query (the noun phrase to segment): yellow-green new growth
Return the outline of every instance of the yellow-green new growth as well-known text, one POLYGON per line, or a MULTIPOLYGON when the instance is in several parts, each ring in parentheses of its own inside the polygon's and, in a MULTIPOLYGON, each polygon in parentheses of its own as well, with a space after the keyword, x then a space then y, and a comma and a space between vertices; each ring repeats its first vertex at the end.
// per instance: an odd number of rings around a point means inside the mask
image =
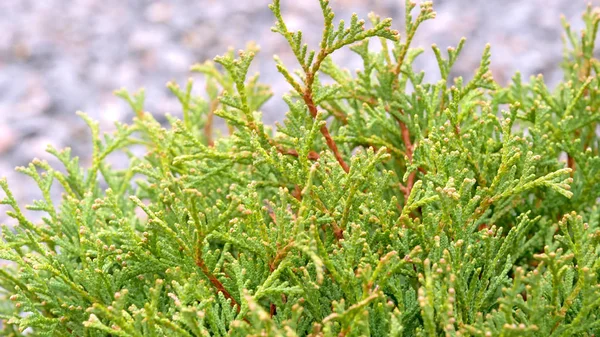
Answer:
POLYGON ((600 70, 594 51, 600 15, 590 8, 584 15, 585 29, 579 37, 568 25, 564 64, 565 81, 550 91, 539 76, 525 83, 518 73, 505 88, 491 77, 489 44, 472 79, 449 78, 466 41, 462 39, 445 57, 435 44, 431 49, 438 62, 441 80, 431 84, 412 65, 423 50, 410 47, 418 26, 435 17, 431 2, 423 2, 414 18, 415 4, 407 0, 404 39, 392 28, 391 21, 370 15, 371 29, 356 16, 336 24, 328 1, 320 0, 324 26, 319 48, 310 51, 300 32, 289 32, 278 0, 270 5, 276 20, 274 30, 287 40, 302 69, 292 72, 279 60, 276 67, 293 89, 282 98, 289 107, 284 123, 275 129, 262 123, 260 107, 274 94, 247 71, 257 50, 253 44, 236 55, 232 52, 191 68, 206 77, 206 96, 192 94, 193 83, 167 85, 182 105, 183 121, 168 115, 165 127, 144 110, 144 92, 116 91, 137 114, 130 125, 117 124, 116 133, 100 137, 99 125, 81 113, 92 132, 92 165, 84 170, 68 150, 47 149, 65 168, 57 169, 41 159, 18 169, 39 184, 42 198, 26 208, 46 214, 38 223, 30 220, 9 189, 5 178, 0 183, 13 225, 2 227, 0 240, 0 319, 3 335, 12 336, 508 336, 593 336, 600 333, 600 142, 597 132, 600 107, 600 70), (342 69, 328 56, 346 45, 364 61, 356 75, 342 69), (117 151, 130 159, 125 169, 111 168, 106 159, 117 151), (219 137, 213 126, 216 118, 224 119, 230 134, 219 137), (50 189, 63 189, 62 200, 53 200, 50 189), (377 53, 369 45, 372 37, 383 46, 377 53), (140 157, 132 149, 141 146, 147 150, 140 157), (320 80, 325 75, 334 81, 328 85, 320 80))

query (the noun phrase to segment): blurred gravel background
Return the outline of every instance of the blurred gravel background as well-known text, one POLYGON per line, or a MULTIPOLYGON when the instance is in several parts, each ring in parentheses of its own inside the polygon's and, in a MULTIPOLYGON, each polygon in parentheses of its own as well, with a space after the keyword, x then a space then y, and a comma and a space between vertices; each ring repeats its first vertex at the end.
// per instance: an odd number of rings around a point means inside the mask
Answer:
MULTIPOLYGON (((48 159, 45 149, 48 142, 58 148, 70 146, 84 165, 88 164, 91 147, 87 127, 74 112, 81 109, 100 122, 103 131, 110 131, 114 121, 128 121, 133 117, 126 104, 112 94, 114 89, 125 87, 132 91, 145 86, 147 95, 146 109, 158 116, 165 113, 180 114, 179 106, 164 85, 171 79, 182 84, 190 75, 188 66, 223 53, 229 46, 239 50, 250 40, 256 41, 262 49, 254 64, 255 71, 260 71, 262 81, 272 85, 276 95, 264 108, 266 122, 281 120, 286 109, 277 95, 289 89, 276 70, 271 55, 278 53, 290 68, 296 66, 283 38, 269 31, 274 20, 267 6, 270 0, 182 0, 160 1, 128 0, 0 0, 0 176, 7 176, 18 199, 25 203, 39 197, 29 178, 14 172, 14 166, 25 165, 34 157, 48 159)), ((587 3, 582 0, 435 0, 433 5, 439 17, 422 25, 413 45, 425 47, 426 55, 417 63, 434 80, 438 71, 429 46, 434 43, 443 48, 457 43, 462 36, 468 37, 465 49, 455 68, 455 74, 469 77, 477 67, 485 43, 492 43, 492 59, 494 78, 505 84, 518 68, 526 76, 541 73, 553 84, 562 77, 558 68, 562 51, 560 15, 565 15, 575 28, 581 27, 580 16, 587 3)), ((289 29, 303 29, 308 40, 314 47, 318 43, 322 24, 318 0, 281 0, 289 29)), ((395 20, 394 27, 403 33, 404 0, 331 0, 332 5, 339 18, 348 19, 353 11, 365 18, 370 10, 395 20)), ((359 68, 361 61, 348 52, 337 55, 337 59, 350 69, 359 68)), ((200 78, 197 87, 202 88, 200 78)))

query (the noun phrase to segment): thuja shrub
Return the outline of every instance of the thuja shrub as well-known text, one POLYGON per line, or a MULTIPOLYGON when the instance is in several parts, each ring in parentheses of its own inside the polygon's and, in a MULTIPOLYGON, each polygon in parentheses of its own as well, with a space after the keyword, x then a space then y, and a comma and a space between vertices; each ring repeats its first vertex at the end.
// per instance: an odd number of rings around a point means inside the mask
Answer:
POLYGON ((600 332, 600 209, 600 167, 598 125, 600 118, 600 64, 593 54, 600 15, 590 8, 584 13, 585 30, 578 36, 565 24, 564 80, 551 92, 540 75, 524 82, 518 73, 505 88, 494 81, 490 72, 490 47, 484 49, 480 66, 470 80, 449 77, 465 40, 445 53, 433 45, 441 80, 430 84, 411 64, 423 50, 409 47, 419 25, 435 16, 431 3, 406 3, 406 26, 402 38, 389 21, 370 15, 370 29, 354 15, 348 24, 337 22, 327 0, 320 0, 325 27, 317 50, 307 48, 301 33, 288 30, 277 0, 270 7, 277 21, 273 30, 287 40, 300 67, 292 72, 276 57, 277 68, 293 89, 282 97, 290 109, 283 124, 273 128, 261 123, 260 108, 272 95, 268 87, 246 74, 257 48, 224 55, 192 68, 206 76, 206 96, 192 95, 192 83, 167 85, 182 105, 183 120, 169 116, 167 129, 144 110, 144 93, 117 92, 137 113, 131 125, 117 124, 115 133, 101 137, 98 124, 82 114, 93 134, 92 165, 84 170, 68 150, 47 149, 65 165, 60 170, 39 159, 18 170, 36 180, 43 198, 26 207, 46 214, 38 224, 28 218, 2 179, 0 183, 16 225, 2 228, 0 258, 8 261, 0 271, 0 310, 4 335, 13 336, 506 336, 592 336, 600 332), (337 66, 329 56, 346 45, 363 59, 364 67, 354 74, 337 66), (117 151, 126 154, 130 161, 126 169, 110 168, 108 157, 117 151), (212 125, 217 117, 226 121, 228 136, 218 137, 212 125), (64 190, 61 201, 50 198, 53 184, 64 190), (135 147, 145 147, 145 156, 135 155, 135 147))

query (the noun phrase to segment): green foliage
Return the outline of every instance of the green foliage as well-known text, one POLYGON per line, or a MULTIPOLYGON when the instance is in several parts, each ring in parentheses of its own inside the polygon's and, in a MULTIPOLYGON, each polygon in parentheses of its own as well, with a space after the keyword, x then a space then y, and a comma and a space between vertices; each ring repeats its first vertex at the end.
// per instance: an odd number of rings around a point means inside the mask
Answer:
POLYGON ((415 4, 407 1, 405 37, 390 29, 391 21, 371 15, 372 29, 354 15, 349 24, 334 24, 334 15, 326 0, 320 0, 325 25, 318 49, 310 51, 299 33, 287 29, 279 0, 270 6, 277 21, 273 29, 288 41, 301 69, 291 72, 278 59, 277 68, 293 88, 283 99, 289 106, 286 121, 275 130, 261 122, 260 108, 273 94, 247 71, 257 49, 253 44, 236 56, 232 52, 191 68, 206 75, 206 97, 193 96, 191 80, 183 88, 171 82, 167 85, 182 104, 183 120, 168 116, 170 127, 164 129, 144 108, 144 92, 132 95, 121 89, 117 94, 129 102, 136 115, 131 125, 117 124, 115 133, 101 138, 97 123, 82 114, 93 134, 92 166, 84 170, 68 150, 48 149, 65 167, 59 171, 40 159, 18 170, 36 180, 44 197, 26 208, 47 214, 39 224, 29 220, 4 181, 0 180, 15 226, 1 228, 0 259, 7 260, 0 271, 0 316, 5 336, 473 336, 594 336, 600 332, 600 167, 598 127, 600 119, 600 64, 593 54, 600 16, 590 8, 584 15, 585 29, 579 37, 565 24, 567 35, 563 67, 566 80, 550 91, 539 76, 524 82, 519 74, 504 88, 490 76, 490 46, 485 47, 480 65, 470 80, 449 77, 465 41, 446 54, 433 45, 442 80, 428 84, 412 63, 423 51, 409 47, 419 25, 435 16, 431 3, 424 2, 414 18, 415 4), (363 59, 364 68, 353 74, 337 66, 328 56, 347 45, 363 59), (128 155, 129 165, 124 169, 111 168, 106 157, 117 151, 128 155), (217 138, 212 123, 217 116, 226 122, 230 136, 217 138), (51 198, 51 186, 57 183, 64 192, 60 202, 51 198), (145 156, 136 156, 131 148, 145 146, 145 156), (369 43, 382 44, 376 53, 369 43))

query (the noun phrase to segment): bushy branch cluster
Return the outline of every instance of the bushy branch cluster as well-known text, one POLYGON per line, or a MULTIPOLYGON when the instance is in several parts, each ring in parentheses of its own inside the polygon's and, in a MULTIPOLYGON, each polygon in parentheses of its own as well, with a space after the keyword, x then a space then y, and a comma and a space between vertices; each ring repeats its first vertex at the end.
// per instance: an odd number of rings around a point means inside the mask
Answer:
POLYGON ((429 1, 417 6, 407 0, 404 36, 390 29, 391 21, 370 15, 371 29, 355 16, 336 25, 328 0, 319 0, 325 21, 320 45, 313 51, 303 41, 301 32, 288 31, 279 0, 270 7, 277 21, 273 29, 287 40, 302 69, 290 72, 278 58, 277 67, 293 89, 283 97, 289 108, 284 124, 275 129, 261 123, 260 108, 273 94, 247 71, 257 49, 253 44, 237 55, 232 52, 191 68, 206 75, 206 98, 191 94, 193 83, 167 85, 182 104, 183 121, 168 115, 169 128, 162 127, 144 108, 144 93, 117 92, 137 113, 131 125, 117 124, 115 134, 100 137, 99 125, 81 113, 93 133, 92 166, 84 170, 68 150, 48 149, 65 167, 57 170, 41 159, 17 169, 38 182, 43 198, 26 207, 47 214, 39 224, 29 220, 4 181, 0 180, 15 226, 1 228, 0 259, 11 261, 0 269, 0 314, 4 336, 589 336, 600 333, 600 161, 598 127, 600 119, 600 64, 593 54, 600 15, 590 8, 584 15, 586 28, 579 37, 564 23, 567 35, 563 66, 566 79, 551 92, 539 76, 524 82, 518 73, 506 88, 495 83, 490 72, 490 46, 485 47, 480 65, 470 80, 449 77, 465 41, 444 53, 434 44, 441 80, 428 84, 412 64, 423 51, 409 46, 419 25, 436 16, 429 1), (337 66, 329 56, 346 45, 363 59, 363 68, 354 74, 337 66), (117 151, 129 156, 129 165, 124 170, 110 167, 108 157, 117 151), (214 118, 224 119, 230 135, 216 138, 214 118), (61 201, 51 199, 52 184, 58 184, 64 192, 61 201), (133 147, 146 147, 145 156, 136 156, 133 147))

